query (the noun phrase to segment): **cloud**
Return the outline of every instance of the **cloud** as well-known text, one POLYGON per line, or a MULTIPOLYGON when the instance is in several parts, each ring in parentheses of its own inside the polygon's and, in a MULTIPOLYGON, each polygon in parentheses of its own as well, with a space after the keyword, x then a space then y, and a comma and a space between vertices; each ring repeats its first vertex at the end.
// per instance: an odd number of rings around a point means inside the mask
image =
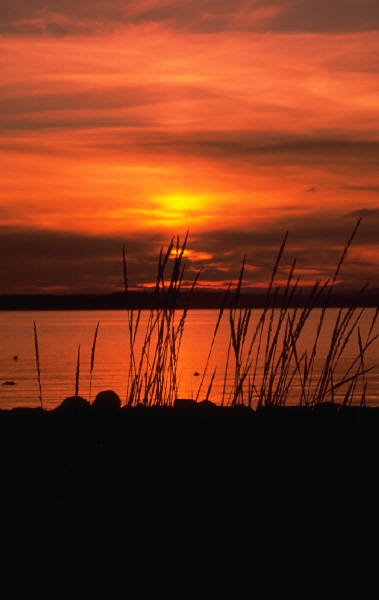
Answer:
POLYGON ((54 86, 52 82, 50 91, 43 93, 34 90, 30 91, 21 86, 17 94, 7 94, 7 89, 4 85, 0 87, 0 113, 9 115, 9 116, 28 113, 38 113, 67 110, 72 111, 85 109, 90 110, 113 109, 143 106, 165 102, 174 102, 184 99, 208 98, 215 95, 204 86, 172 84, 147 84, 117 86, 91 87, 70 92, 64 91, 61 84, 59 92, 54 92, 54 86))
MULTIPOLYGON (((194 244, 195 248, 200 247, 205 251, 213 254, 215 260, 228 266, 230 276, 235 277, 242 257, 246 252, 248 265, 252 265, 256 268, 251 275, 251 280, 263 284, 268 282, 279 248, 287 230, 289 234, 280 272, 283 279, 295 257, 299 272, 306 270, 309 274, 304 278, 309 284, 319 277, 326 279, 332 276, 344 247, 354 227, 354 222, 349 225, 338 212, 315 212, 306 215, 294 215, 290 218, 279 218, 257 225, 252 223, 247 227, 235 229, 222 229, 208 232, 205 236, 197 236, 194 244)), ((342 280, 346 286, 355 286, 369 282, 373 285, 378 285, 379 281, 375 263, 365 260, 365 248, 370 248, 377 260, 379 256, 379 245, 377 231, 377 222, 363 220, 353 243, 352 249, 349 253, 342 274, 342 280)), ((358 212, 350 216, 356 220, 362 215, 358 212)))
POLYGON ((309 32, 337 32, 375 30, 379 28, 379 6, 377 0, 293 0, 287 3, 287 10, 280 13, 275 17, 272 25, 274 30, 309 32))
POLYGON ((378 156, 379 142, 375 141, 321 138, 323 136, 292 135, 285 132, 276 134, 271 132, 260 133, 240 131, 242 132, 200 132, 196 135, 188 134, 173 138, 163 135, 160 140, 147 140, 144 148, 153 148, 160 151, 175 152, 218 158, 250 158, 256 160, 257 156, 268 155, 273 158, 277 156, 288 156, 288 162, 292 162, 295 157, 302 162, 315 162, 320 163, 328 161, 333 157, 338 160, 350 156, 358 158, 363 156, 373 159, 378 156))
POLYGON ((81 115, 73 116, 68 115, 64 116, 55 116, 48 118, 10 118, 0 117, 0 130, 11 132, 24 131, 22 132, 35 131, 63 130, 88 129, 138 127, 146 126, 150 122, 145 119, 132 116, 110 116, 112 115, 86 116, 81 115))
POLYGON ((124 24, 133 24, 156 23, 180 30, 203 33, 215 33, 225 31, 334 32, 374 30, 379 28, 379 8, 377 0, 292 0, 283 1, 275 0, 196 0, 141 0, 137 3, 132 0, 90 0, 13 0, 13 3, 3 3, 0 12, 1 32, 6 34, 63 36, 103 31, 124 24))
POLYGON ((379 193, 379 185, 345 185, 343 189, 350 191, 359 192, 379 193))
POLYGON ((379 219, 379 208, 364 208, 353 211, 345 215, 346 217, 351 218, 377 219, 379 219))
POLYGON ((55 36, 74 35, 102 31, 116 27, 122 24, 132 25, 145 24, 163 24, 175 29, 206 33, 234 30, 253 30, 261 27, 263 23, 271 21, 273 16, 282 10, 279 2, 258 0, 235 0, 232 4, 226 0, 141 0, 137 3, 132 0, 110 0, 106 2, 99 0, 14 0, 11 5, 0 8, 1 33, 13 35, 41 35, 46 34, 55 36))
MULTIPOLYGON (((166 247, 170 239, 160 232, 131 235, 89 235, 67 232, 3 226, 0 230, 0 267, 1 293, 35 293, 52 289, 59 289, 77 293, 84 292, 106 293, 122 289, 122 247, 125 242, 127 248, 129 277, 132 286, 138 286, 155 281, 157 259, 160 247, 166 247)), ((237 278, 243 253, 247 255, 246 283, 264 285, 269 281, 272 268, 285 231, 289 230, 288 242, 279 272, 279 279, 285 280, 294 256, 303 282, 312 283, 319 277, 325 279, 332 276, 344 246, 352 231, 354 223, 349 224, 339 214, 318 212, 305 216, 294 216, 290 219, 278 218, 266 223, 253 223, 241 229, 224 228, 190 235, 186 274, 190 279, 197 270, 202 270, 200 281, 213 282, 217 285, 237 278), (208 260, 203 260, 205 253, 209 256, 208 260)), ((377 220, 371 218, 363 221, 344 266, 342 280, 346 287, 356 287, 369 281, 372 286, 379 285, 375 259, 379 254, 377 231, 377 220)), ((351 218, 356 218, 366 211, 362 210, 349 214, 351 218)), ((379 209, 366 212, 378 218, 379 209)))
POLYGON ((53 83, 51 91, 42 92, 29 90, 22 85, 17 93, 7 93, 7 85, 0 87, 0 129, 8 131, 30 131, 52 129, 121 128, 154 125, 154 117, 148 114, 134 111, 133 110, 166 103, 171 104, 181 101, 212 98, 216 95, 205 86, 182 84, 150 84, 116 86, 92 87, 67 92, 63 90, 55 91, 53 83))
MULTIPOLYGON (((200 157, 215 160, 225 160, 248 161, 255 164, 270 162, 273 166, 277 162, 284 164, 302 164, 306 165, 331 164, 341 164, 346 160, 359 163, 365 162, 367 167, 376 167, 379 150, 379 141, 349 138, 349 133, 332 138, 330 132, 310 134, 294 134, 283 131, 222 131, 168 132, 164 130, 157 130, 153 132, 145 132, 137 133, 133 140, 133 146, 149 153, 159 153, 159 155, 179 155, 200 157)), ((107 139, 103 139, 98 145, 96 141, 92 142, 95 147, 110 148, 117 149, 118 152, 127 151, 130 139, 123 135, 116 133, 107 139)))
POLYGON ((59 289, 71 292, 109 292, 122 289, 122 248, 124 243, 127 248, 131 277, 139 281, 140 261, 144 266, 144 277, 153 278, 156 268, 156 255, 161 243, 159 235, 151 234, 147 240, 135 235, 115 236, 98 235, 94 236, 75 233, 23 227, 13 227, 1 226, 0 231, 0 293, 36 293, 52 289, 59 289))
MULTIPOLYGON (((225 245, 239 252, 247 252, 249 248, 269 248, 275 252, 279 247, 285 232, 289 231, 288 244, 293 250, 309 247, 323 249, 333 248, 333 252, 344 245, 352 231, 355 223, 347 223, 342 214, 336 210, 314 211, 303 214, 294 214, 290 216, 281 216, 259 224, 259 226, 252 223, 243 228, 207 232, 210 245, 217 244, 221 246, 225 245)), ((379 244, 376 223, 362 222, 354 242, 359 245, 366 245, 379 244)), ((377 214, 377 210, 364 209, 351 212, 348 216, 357 220, 361 217, 364 212, 373 216, 377 214)), ((204 239, 205 248, 208 252, 207 239, 204 239)))

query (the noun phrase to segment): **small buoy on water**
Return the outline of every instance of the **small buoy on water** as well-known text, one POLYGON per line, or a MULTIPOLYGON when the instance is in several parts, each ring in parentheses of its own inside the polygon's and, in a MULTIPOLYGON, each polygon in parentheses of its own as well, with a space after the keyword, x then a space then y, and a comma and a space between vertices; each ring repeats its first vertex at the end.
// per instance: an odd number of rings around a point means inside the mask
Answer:
POLYGON ((14 355, 13 358, 14 361, 17 361, 18 359, 18 355, 14 355))

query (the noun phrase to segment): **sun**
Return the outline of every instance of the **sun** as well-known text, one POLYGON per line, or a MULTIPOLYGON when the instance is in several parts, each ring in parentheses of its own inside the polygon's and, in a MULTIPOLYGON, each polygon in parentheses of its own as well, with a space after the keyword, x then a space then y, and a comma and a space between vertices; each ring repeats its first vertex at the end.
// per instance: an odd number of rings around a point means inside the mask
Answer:
POLYGON ((204 206, 204 198, 200 198, 199 196, 182 194, 174 194, 162 198, 162 204, 164 209, 171 212, 175 212, 184 214, 193 212, 198 211, 204 206))
POLYGON ((195 225, 196 227, 208 224, 214 214, 212 197, 204 194, 174 193, 164 194, 149 198, 145 205, 138 206, 131 208, 119 210, 114 214, 119 218, 134 218, 139 223, 144 226, 153 227, 158 225, 169 228, 171 232, 176 232, 178 228, 187 229, 195 225))
POLYGON ((161 222, 170 226, 182 225, 187 226, 194 223, 199 224, 207 220, 208 216, 210 202, 208 198, 202 195, 183 193, 176 193, 163 196, 157 199, 158 211, 158 215, 161 222))

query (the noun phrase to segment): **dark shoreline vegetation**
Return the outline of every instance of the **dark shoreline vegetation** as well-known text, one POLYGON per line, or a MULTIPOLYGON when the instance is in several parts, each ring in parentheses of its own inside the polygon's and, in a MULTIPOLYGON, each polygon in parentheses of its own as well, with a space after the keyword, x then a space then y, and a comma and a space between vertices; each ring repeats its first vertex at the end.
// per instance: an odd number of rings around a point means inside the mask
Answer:
POLYGON ((91 403, 92 383, 99 325, 95 330, 92 344, 88 400, 81 397, 80 381, 81 367, 79 346, 75 376, 75 394, 54 410, 44 410, 43 358, 39 350, 38 323, 35 323, 36 370, 39 389, 39 408, 0 410, 0 449, 2 457, 7 456, 6 476, 40 486, 37 497, 44 495, 56 506, 76 506, 78 496, 107 503, 127 485, 142 503, 161 500, 158 490, 163 488, 163 498, 169 503, 168 493, 185 502, 199 502, 199 496, 218 503, 217 494, 240 501, 250 483, 253 468, 255 481, 269 487, 259 491, 264 500, 273 483, 303 485, 306 478, 313 491, 329 472, 331 485, 342 472, 357 482, 363 472, 363 463, 377 458, 379 409, 367 407, 367 374, 377 366, 366 362, 367 351, 378 340, 375 332, 379 311, 377 307, 364 334, 360 326, 365 309, 362 305, 365 289, 359 291, 348 306, 338 309, 333 326, 328 328, 330 344, 317 375, 315 369, 327 309, 333 306, 335 287, 347 253, 358 227, 359 221, 342 252, 331 281, 316 282, 302 305, 296 306, 299 284, 293 263, 284 289, 280 290, 275 283, 287 236, 283 240, 257 320, 252 326, 254 308, 243 304, 244 257, 238 279, 225 293, 218 312, 207 358, 194 399, 180 399, 178 392, 178 361, 184 328, 197 282, 197 275, 183 305, 180 300, 185 267, 183 259, 187 241, 172 240, 167 250, 160 253, 154 294, 155 302, 141 330, 141 307, 135 308, 129 287, 126 250, 123 256, 124 291, 123 298, 128 328, 129 365, 126 371, 126 395, 122 403, 114 392, 99 393, 91 403), (228 320, 230 336, 225 347, 224 390, 220 407, 211 401, 215 370, 210 367, 214 344, 223 318, 228 320), (315 307, 319 308, 317 327, 310 347, 300 351, 298 342, 309 317, 315 307), (337 372, 347 344, 355 342, 356 353, 343 373, 337 372), (296 405, 289 403, 291 388, 297 381, 299 393, 296 405), (226 379, 232 380, 231 393, 226 393, 226 379))

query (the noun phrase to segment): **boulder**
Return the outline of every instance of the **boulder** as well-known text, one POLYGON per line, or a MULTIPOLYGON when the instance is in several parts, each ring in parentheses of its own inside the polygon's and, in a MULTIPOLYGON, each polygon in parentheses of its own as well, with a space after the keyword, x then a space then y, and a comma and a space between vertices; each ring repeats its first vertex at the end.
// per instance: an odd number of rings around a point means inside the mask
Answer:
POLYGON ((192 410, 197 408, 197 403, 194 399, 189 399, 177 398, 174 403, 174 407, 175 409, 186 410, 192 410))
POLYGON ((199 402, 198 405, 199 408, 205 410, 212 410, 220 408, 213 402, 205 399, 199 402))
POLYGON ((97 394, 93 403, 93 408, 100 410, 112 411, 112 412, 120 410, 121 406, 121 401, 117 393, 112 390, 106 390, 100 392, 97 394))
POLYGON ((68 414, 68 413, 72 414, 81 413, 88 410, 90 406, 89 402, 81 396, 72 396, 64 399, 63 402, 54 410, 56 411, 68 414))

